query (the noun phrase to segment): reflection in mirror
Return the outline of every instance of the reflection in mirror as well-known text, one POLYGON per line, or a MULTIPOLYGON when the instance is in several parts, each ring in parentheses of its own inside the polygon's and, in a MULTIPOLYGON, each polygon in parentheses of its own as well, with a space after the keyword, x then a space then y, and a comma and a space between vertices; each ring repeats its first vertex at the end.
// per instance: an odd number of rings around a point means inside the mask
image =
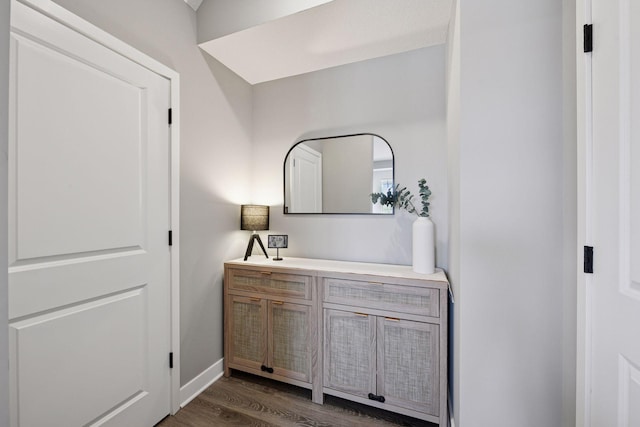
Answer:
POLYGON ((376 135, 368 134, 340 136, 303 140, 294 145, 287 154, 284 164, 284 213, 295 214, 306 213, 355 214, 393 214, 393 208, 372 203, 370 194, 374 192, 384 192, 393 187, 394 173, 394 160, 391 148, 387 141, 376 135))

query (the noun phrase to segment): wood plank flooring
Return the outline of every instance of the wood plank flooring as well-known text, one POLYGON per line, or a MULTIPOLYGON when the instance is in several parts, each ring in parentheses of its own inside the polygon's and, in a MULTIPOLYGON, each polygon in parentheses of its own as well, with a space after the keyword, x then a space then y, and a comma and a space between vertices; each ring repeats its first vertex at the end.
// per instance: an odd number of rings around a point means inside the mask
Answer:
POLYGON ((314 404, 311 400, 311 391, 301 388, 266 379, 237 371, 233 371, 231 378, 222 378, 208 388, 174 416, 167 417, 159 423, 158 427, 260 426, 271 427, 305 426, 310 427, 371 427, 394 426, 419 427, 435 427, 435 424, 370 407, 330 396, 325 396, 325 405, 314 404))

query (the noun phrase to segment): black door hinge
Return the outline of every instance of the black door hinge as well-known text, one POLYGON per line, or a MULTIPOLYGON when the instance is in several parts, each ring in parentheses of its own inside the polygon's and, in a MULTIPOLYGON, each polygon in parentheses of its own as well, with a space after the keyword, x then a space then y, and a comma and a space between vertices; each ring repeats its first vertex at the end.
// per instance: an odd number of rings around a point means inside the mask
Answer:
POLYGON ((583 39, 584 51, 585 53, 592 52, 593 50, 593 25, 591 24, 585 24, 583 28, 583 39))
POLYGON ((589 246, 584 246, 584 273, 593 273, 593 247, 589 246))
POLYGON ((171 125, 172 123, 172 110, 170 107, 168 110, 168 124, 171 125))
POLYGON ((170 352, 169 355, 169 368, 172 369, 173 369, 173 352, 170 352))
POLYGON ((168 245, 171 246, 172 246, 172 230, 169 230, 168 233, 168 245))

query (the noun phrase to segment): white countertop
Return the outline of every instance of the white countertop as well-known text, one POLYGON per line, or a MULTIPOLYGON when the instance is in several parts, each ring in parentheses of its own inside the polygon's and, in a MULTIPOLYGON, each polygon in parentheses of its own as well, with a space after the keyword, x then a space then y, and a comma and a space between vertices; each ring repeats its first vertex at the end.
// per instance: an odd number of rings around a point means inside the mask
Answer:
POLYGON ((259 267, 263 266, 320 271, 327 271, 343 273, 365 274, 413 279, 436 281, 448 283, 446 275, 442 269, 436 268, 436 272, 431 275, 415 273, 410 265, 403 265, 372 263, 303 258, 286 257, 281 261, 275 261, 271 258, 262 257, 257 255, 251 257, 246 261, 241 258, 233 260, 227 262, 227 264, 247 265, 259 267))

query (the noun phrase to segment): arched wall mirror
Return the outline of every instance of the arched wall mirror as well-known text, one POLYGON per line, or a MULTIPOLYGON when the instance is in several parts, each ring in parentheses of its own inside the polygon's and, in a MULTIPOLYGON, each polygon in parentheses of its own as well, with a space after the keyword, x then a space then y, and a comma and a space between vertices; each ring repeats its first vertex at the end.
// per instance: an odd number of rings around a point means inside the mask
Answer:
POLYGON ((359 134, 300 140, 288 152, 284 162, 284 214, 394 214, 393 207, 383 206, 371 202, 370 194, 376 192, 385 192, 394 186, 394 161, 393 152, 388 142, 378 135, 365 133, 359 134))

